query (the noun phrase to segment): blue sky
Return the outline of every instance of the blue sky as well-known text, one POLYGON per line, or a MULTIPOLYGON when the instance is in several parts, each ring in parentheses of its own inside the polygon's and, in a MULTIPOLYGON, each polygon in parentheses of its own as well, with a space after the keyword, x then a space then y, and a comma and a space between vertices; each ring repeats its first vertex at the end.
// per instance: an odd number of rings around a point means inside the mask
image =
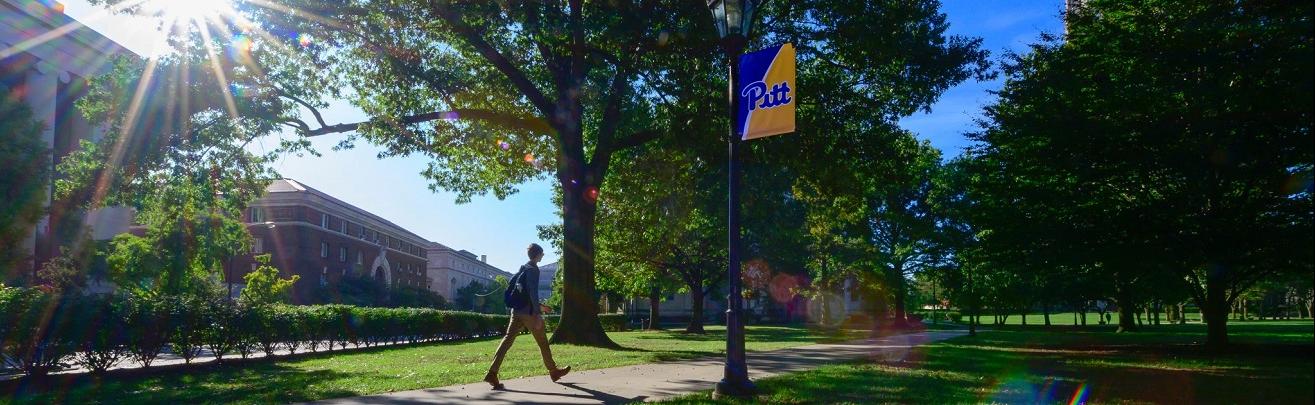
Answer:
MULTIPOLYGON (((466 249, 478 255, 488 255, 490 263, 504 270, 513 271, 524 261, 524 246, 538 240, 536 226, 559 222, 551 201, 552 186, 546 181, 523 184, 518 193, 502 201, 490 196, 476 198, 468 204, 455 204, 455 195, 443 191, 431 192, 425 179, 419 174, 429 161, 422 157, 376 159, 379 148, 360 142, 353 150, 331 151, 343 136, 312 137, 315 148, 322 152, 322 156, 285 156, 274 167, 285 177, 297 180, 385 218, 421 236, 457 249, 466 249)), ((981 37, 994 60, 1008 50, 1021 52, 1043 32, 1059 33, 1063 28, 1060 16, 1064 0, 1004 1, 980 0, 944 0, 943 9, 950 21, 950 34, 981 37)), ((989 91, 1000 87, 1001 79, 989 82, 967 82, 950 89, 933 107, 930 113, 921 113, 901 120, 901 126, 928 140, 948 157, 956 156, 968 143, 962 134, 976 129, 973 121, 993 98, 989 91)), ((110 15, 82 0, 66 0, 66 13, 139 54, 152 54, 159 38, 150 21, 135 17, 110 15)), ((365 118, 358 110, 341 103, 325 111, 329 123, 361 121, 365 118)), ((276 141, 271 140, 252 146, 256 151, 277 146, 276 141)), ((555 254, 548 252, 547 263, 556 260, 555 254)))

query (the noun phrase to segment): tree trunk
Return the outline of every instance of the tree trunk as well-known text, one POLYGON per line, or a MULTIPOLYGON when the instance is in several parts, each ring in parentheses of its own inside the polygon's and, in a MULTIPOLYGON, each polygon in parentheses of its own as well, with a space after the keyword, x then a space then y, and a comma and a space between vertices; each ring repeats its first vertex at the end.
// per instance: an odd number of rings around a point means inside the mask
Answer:
POLYGON ((647 327, 648 330, 660 330, 660 313, 661 289, 654 287, 650 290, 649 299, 650 318, 647 327))
POLYGON ((1027 324, 1027 312, 1025 311, 1020 311, 1021 325, 1026 326, 1027 324))
POLYGON ((1135 305, 1133 304, 1132 299, 1124 293, 1116 298, 1119 309, 1119 318, 1117 332, 1132 332, 1137 330, 1135 305))
POLYGON ((686 329, 686 333, 704 333, 704 292, 701 286, 697 285, 689 285, 691 301, 691 312, 688 325, 686 329))
POLYGON ((1051 326, 1050 312, 1050 308, 1048 304, 1043 306, 1043 311, 1044 325, 1047 326, 1051 326))
MULTIPOLYGON (((830 305, 830 300, 828 295, 824 293, 819 296, 819 299, 822 301, 821 304, 820 324, 825 327, 831 323, 830 314, 831 310, 830 305)), ((824 291, 826 290, 824 287, 824 291)))
MULTIPOLYGON (((567 184, 563 184, 563 242, 561 271, 563 271, 563 308, 559 323, 550 341, 555 344, 563 343, 601 347, 619 347, 607 335, 601 325, 598 315, 598 303, 596 297, 595 265, 594 261, 595 253, 594 239, 595 233, 596 205, 584 197, 585 187, 567 184)), ((573 171, 582 174, 583 167, 573 171)), ((588 178, 582 184, 593 184, 588 178)), ((566 174, 571 178, 583 177, 566 174)), ((574 172, 567 167, 566 173, 574 172)))
POLYGON ((902 327, 907 325, 906 310, 906 305, 905 298, 907 294, 907 283, 903 276, 902 265, 894 267, 892 276, 895 287, 895 295, 894 299, 895 303, 895 309, 894 318, 892 323, 897 327, 902 327))
POLYGON ((1207 335, 1206 346, 1213 349, 1224 349, 1228 344, 1227 326, 1229 303, 1227 302, 1226 291, 1223 285, 1223 281, 1212 277, 1207 277, 1205 303, 1197 303, 1201 307, 1203 319, 1207 326, 1207 335))
POLYGON ((1159 326, 1161 322, 1161 313, 1162 307, 1161 302, 1157 300, 1154 302, 1153 311, 1153 325, 1159 326))

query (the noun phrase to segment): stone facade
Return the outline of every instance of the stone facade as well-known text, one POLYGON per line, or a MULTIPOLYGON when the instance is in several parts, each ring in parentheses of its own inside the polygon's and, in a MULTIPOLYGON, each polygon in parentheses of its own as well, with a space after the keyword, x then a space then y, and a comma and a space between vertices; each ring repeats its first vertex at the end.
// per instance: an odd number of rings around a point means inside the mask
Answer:
MULTIPOLYGON (((108 72, 112 59, 121 56, 132 58, 138 57, 109 39, 64 14, 61 3, 48 0, 0 0, 0 83, 12 91, 2 96, 19 98, 31 108, 35 119, 45 126, 42 137, 50 151, 52 168, 77 145, 79 140, 98 140, 106 130, 89 124, 76 109, 74 102, 86 93, 89 78, 108 72)), ((21 248, 33 259, 18 267, 20 271, 30 270, 42 260, 57 254, 50 217, 40 220, 21 248)), ((87 223, 93 236, 104 237, 125 231, 132 212, 117 208, 93 213, 64 212, 60 215, 89 215, 87 223)), ((52 188, 48 191, 45 204, 49 207, 52 188)))

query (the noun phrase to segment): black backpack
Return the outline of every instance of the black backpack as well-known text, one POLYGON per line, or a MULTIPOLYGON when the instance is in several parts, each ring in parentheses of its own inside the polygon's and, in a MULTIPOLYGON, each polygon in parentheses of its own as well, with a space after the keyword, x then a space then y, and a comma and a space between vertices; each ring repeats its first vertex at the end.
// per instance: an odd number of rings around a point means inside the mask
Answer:
POLYGON ((504 292, 504 301, 507 307, 513 309, 524 309, 528 303, 529 297, 522 282, 524 271, 523 269, 511 278, 508 286, 504 292))

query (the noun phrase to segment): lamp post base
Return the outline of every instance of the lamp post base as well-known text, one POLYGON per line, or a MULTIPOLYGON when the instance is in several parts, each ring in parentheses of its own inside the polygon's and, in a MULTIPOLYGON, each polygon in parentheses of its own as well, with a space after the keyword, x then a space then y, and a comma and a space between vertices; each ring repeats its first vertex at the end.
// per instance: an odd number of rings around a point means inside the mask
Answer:
POLYGON ((757 394, 757 386, 748 380, 736 381, 735 382, 724 379, 717 383, 713 392, 712 397, 714 400, 724 398, 746 398, 757 394))

